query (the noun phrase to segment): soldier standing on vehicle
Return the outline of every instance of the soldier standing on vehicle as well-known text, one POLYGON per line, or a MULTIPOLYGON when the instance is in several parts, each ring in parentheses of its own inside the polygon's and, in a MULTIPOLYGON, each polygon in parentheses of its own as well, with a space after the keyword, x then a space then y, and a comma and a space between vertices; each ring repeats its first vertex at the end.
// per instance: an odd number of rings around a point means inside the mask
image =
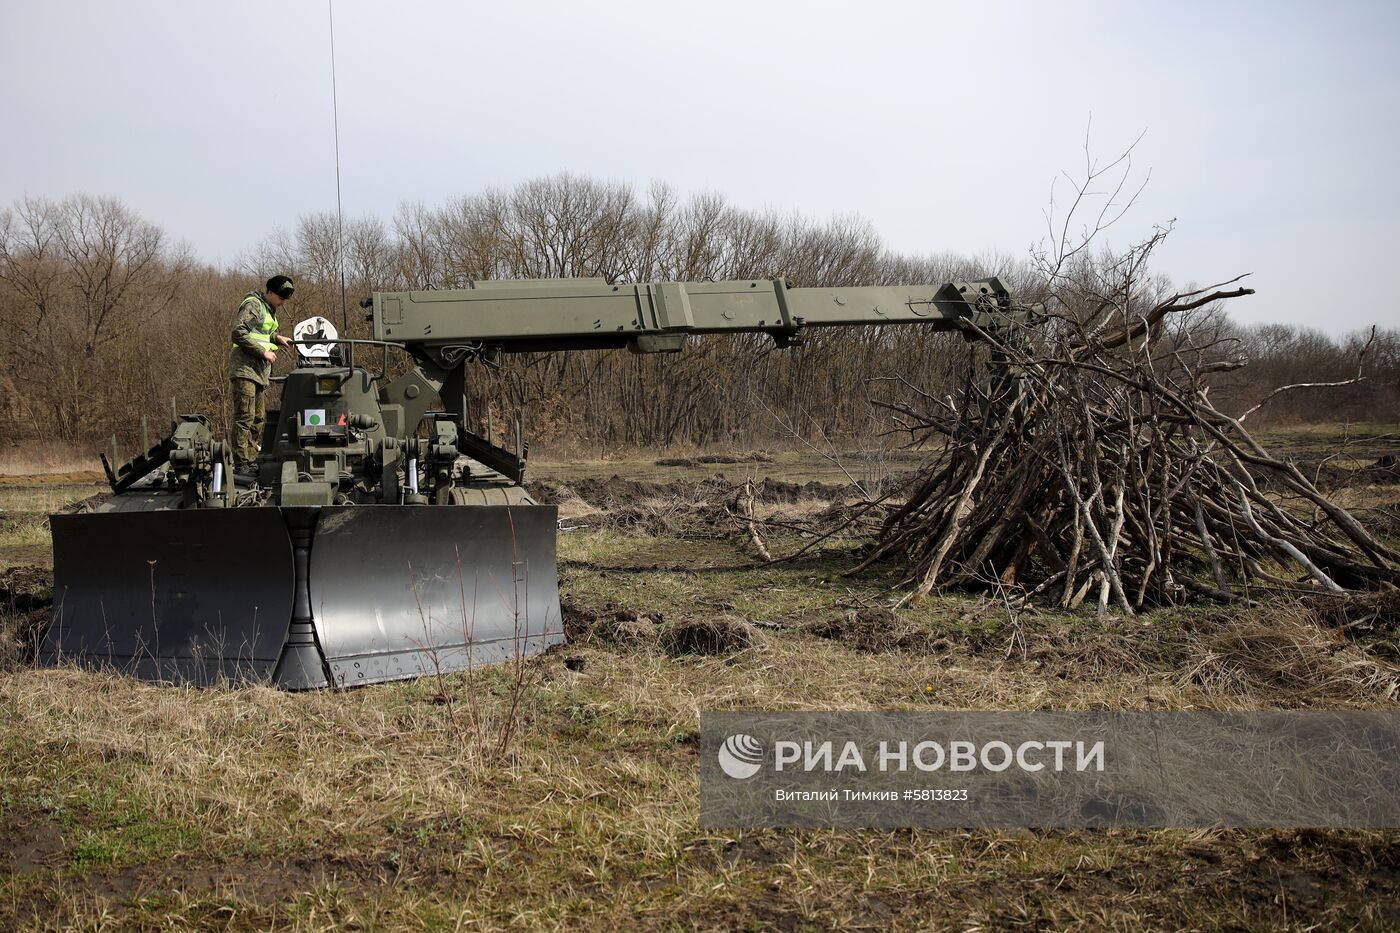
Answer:
POLYGON ((276 360, 276 347, 291 347, 291 341, 278 333, 277 311, 294 293, 294 284, 290 276, 278 274, 267 280, 265 292, 251 291, 241 302, 232 329, 232 346, 229 357, 229 371, 234 407, 234 441, 235 473, 256 476, 256 463, 266 415, 266 392, 272 365, 276 360))

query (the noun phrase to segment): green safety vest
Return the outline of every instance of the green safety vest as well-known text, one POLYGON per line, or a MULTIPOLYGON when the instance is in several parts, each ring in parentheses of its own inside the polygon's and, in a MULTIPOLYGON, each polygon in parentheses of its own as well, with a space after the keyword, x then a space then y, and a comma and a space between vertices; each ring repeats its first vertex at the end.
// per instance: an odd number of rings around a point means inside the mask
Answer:
MULTIPOLYGON (((274 336, 278 329, 278 321, 275 313, 262 295, 256 292, 250 292, 245 298, 240 308, 250 300, 257 300, 262 314, 257 330, 249 333, 249 337, 263 348, 263 352, 275 350, 276 346, 274 336)), ((231 345, 237 349, 237 344, 231 345)))

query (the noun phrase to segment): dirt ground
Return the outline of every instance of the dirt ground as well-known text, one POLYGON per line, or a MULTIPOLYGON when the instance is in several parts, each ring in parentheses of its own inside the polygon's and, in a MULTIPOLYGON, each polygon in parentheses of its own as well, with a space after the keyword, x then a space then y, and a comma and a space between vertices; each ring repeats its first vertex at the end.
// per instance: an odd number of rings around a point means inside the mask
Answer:
MULTIPOLYGON (((341 692, 162 688, 77 670, 31 670, 22 660, 23 640, 44 624, 51 583, 44 516, 101 492, 91 476, 0 483, 0 603, 9 643, 0 685, 0 927, 7 929, 754 929, 1400 929, 1400 831, 706 831, 697 826, 698 711, 750 709, 1185 709, 1384 708, 1400 705, 1400 661, 1392 603, 1363 614, 1329 605, 1277 604, 1246 612, 1199 606, 1131 618, 1019 610, 977 595, 949 594, 891 611, 890 575, 849 576, 852 541, 830 539, 795 561, 761 567, 746 531, 733 520, 735 485, 752 478, 768 544, 778 556, 810 543, 791 527, 917 468, 917 453, 863 459, 783 452, 712 459, 661 456, 539 466, 534 493, 561 506, 560 582, 570 644, 515 673, 508 667, 341 692)), ((1376 463, 1400 451, 1396 433, 1298 430, 1275 439, 1331 478, 1379 528, 1400 516, 1400 483, 1376 463)))

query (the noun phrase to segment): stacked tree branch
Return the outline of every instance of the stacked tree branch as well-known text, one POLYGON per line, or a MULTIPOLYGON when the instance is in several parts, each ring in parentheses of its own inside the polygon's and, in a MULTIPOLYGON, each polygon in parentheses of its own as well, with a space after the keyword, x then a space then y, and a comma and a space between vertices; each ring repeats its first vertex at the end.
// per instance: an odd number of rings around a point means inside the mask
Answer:
POLYGON ((903 562, 915 594, 951 587, 993 588, 1021 600, 1071 609, 1087 603, 1126 612, 1199 598, 1246 603, 1268 592, 1333 592, 1400 588, 1400 553, 1326 496, 1292 463, 1271 454, 1234 418, 1210 402, 1211 375, 1238 366, 1192 314, 1252 290, 1223 285, 1143 301, 1141 288, 1101 289, 1099 301, 1086 289, 1040 326, 980 335, 984 349, 971 354, 963 389, 954 397, 920 394, 916 401, 883 402, 916 440, 942 439, 941 450, 913 480, 902 503, 891 507, 862 567, 888 558, 903 562))

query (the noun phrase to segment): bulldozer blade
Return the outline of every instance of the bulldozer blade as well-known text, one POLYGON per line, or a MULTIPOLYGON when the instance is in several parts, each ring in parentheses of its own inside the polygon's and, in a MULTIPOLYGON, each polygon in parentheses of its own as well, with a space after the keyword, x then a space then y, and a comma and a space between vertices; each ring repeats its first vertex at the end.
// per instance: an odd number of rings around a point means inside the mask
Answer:
POLYGON ((464 670, 479 665, 533 655, 563 640, 556 562, 557 508, 542 505, 484 506, 361 506, 321 508, 310 552, 309 602, 327 669, 337 687, 464 670))
POLYGON ((250 509, 133 511, 51 516, 55 574, 53 618, 39 657, 42 664, 53 665, 69 662, 115 670, 145 680, 196 684, 270 682, 287 638, 292 611, 295 574, 291 542, 279 508, 250 509))

